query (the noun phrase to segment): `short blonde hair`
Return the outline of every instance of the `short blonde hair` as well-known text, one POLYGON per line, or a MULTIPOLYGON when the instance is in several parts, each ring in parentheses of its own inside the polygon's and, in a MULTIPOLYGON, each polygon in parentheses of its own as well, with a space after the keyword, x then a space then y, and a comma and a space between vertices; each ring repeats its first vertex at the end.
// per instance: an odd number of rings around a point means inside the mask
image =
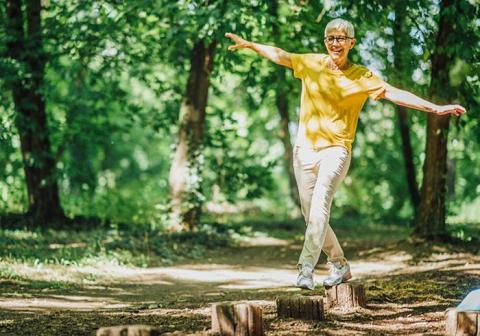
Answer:
POLYGON ((326 38, 328 31, 337 29, 340 30, 344 30, 346 33, 348 37, 354 38, 354 29, 353 24, 348 21, 340 18, 336 19, 332 20, 326 25, 324 34, 326 38))

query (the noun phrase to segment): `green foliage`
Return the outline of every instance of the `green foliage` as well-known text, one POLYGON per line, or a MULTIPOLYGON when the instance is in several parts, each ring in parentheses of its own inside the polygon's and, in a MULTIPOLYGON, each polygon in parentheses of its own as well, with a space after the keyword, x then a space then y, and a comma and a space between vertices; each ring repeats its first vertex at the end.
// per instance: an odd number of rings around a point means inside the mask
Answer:
MULTIPOLYGON (((403 1, 405 19, 401 39, 404 71, 398 75, 392 62, 396 1, 350 2, 345 1, 301 2, 291 0, 279 1, 276 8, 271 1, 184 1, 146 0, 121 2, 111 0, 102 2, 82 1, 49 1, 44 3, 42 24, 47 62, 43 91, 47 102, 49 133, 57 163, 62 202, 68 216, 85 215, 144 225, 160 230, 165 226, 168 197, 168 177, 180 106, 186 85, 192 46, 198 40, 217 41, 207 112, 205 139, 199 158, 205 164, 199 175, 201 202, 247 202, 278 215, 289 213, 287 176, 283 166, 283 149, 278 136, 279 120, 275 105, 275 94, 280 86, 285 88, 290 106, 291 130, 295 130, 301 84, 289 74, 279 78, 278 66, 247 51, 227 52, 230 41, 223 36, 228 30, 258 42, 278 46, 290 52, 326 52, 322 41, 325 24, 332 18, 341 16, 351 20, 356 26, 357 45, 352 51, 352 61, 368 65, 388 81, 404 83, 402 87, 427 98, 430 70, 429 57, 433 47, 438 18, 438 4, 434 2, 403 1)), ((366 104, 360 118, 351 171, 335 202, 341 214, 359 214, 372 218, 410 219, 413 213, 409 204, 395 115, 389 103, 366 104)), ((455 89, 454 100, 466 106, 469 113, 454 122, 449 151, 453 170, 449 212, 453 216, 472 211, 464 204, 478 202, 480 179, 480 137, 479 20, 479 8, 468 1, 460 1, 459 9, 449 14, 459 16, 455 29, 467 43, 458 43, 458 34, 453 34, 450 46, 456 60, 448 75, 455 89)), ((14 112, 11 94, 5 82, 23 71, 5 55, 5 44, 8 37, 5 27, 6 7, 1 5, 0 13, 0 211, 21 213, 26 210, 26 194, 18 134, 14 124, 14 112)), ((420 178, 425 138, 423 113, 409 111, 415 164, 420 178)), ((74 260, 98 252, 93 245, 82 254, 74 249, 55 256, 74 260)), ((129 259, 119 253, 103 257, 123 260, 129 259)), ((123 245, 126 239, 119 237, 117 243, 123 245)))

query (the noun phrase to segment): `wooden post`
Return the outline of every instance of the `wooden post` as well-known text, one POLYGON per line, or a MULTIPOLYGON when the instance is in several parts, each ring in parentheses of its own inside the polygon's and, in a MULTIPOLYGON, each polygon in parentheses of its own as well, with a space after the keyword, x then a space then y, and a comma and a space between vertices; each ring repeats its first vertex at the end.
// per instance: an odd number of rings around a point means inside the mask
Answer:
POLYGON ((126 325, 122 326, 103 327, 98 329, 95 336, 159 336, 163 333, 161 330, 149 325, 126 325))
POLYGON ((358 307, 366 307, 365 293, 363 285, 356 283, 347 282, 331 287, 326 288, 327 305, 329 308, 333 308, 352 309, 358 307))
POLYGON ((480 312, 467 312, 459 311, 455 308, 447 309, 446 316, 446 336, 480 336, 480 312))
POLYGON ((296 295, 292 297, 285 297, 276 299, 277 312, 277 316, 283 318, 297 318, 307 320, 323 320, 324 318, 323 297, 319 296, 308 296, 296 295))
POLYGON ((263 336, 263 328, 262 309, 259 307, 251 304, 243 303, 238 304, 216 304, 212 305, 212 332, 217 333, 223 336, 263 336))
POLYGON ((446 335, 463 336, 480 336, 480 288, 469 293, 456 308, 448 309, 446 313, 446 335))

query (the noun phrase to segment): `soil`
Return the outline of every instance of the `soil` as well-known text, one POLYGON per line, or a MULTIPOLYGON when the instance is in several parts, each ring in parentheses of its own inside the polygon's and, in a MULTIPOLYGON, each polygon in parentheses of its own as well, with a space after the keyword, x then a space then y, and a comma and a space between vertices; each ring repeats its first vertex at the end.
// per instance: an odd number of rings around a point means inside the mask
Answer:
MULTIPOLYGON (((213 302, 252 302, 262 306, 266 335, 443 335, 445 328, 445 309, 456 306, 472 290, 480 287, 480 256, 477 248, 460 245, 434 244, 398 237, 394 231, 359 235, 344 233, 343 246, 350 261, 354 280, 362 282, 366 289, 367 307, 352 311, 326 310, 326 321, 306 321, 276 318, 275 297, 298 294, 311 295, 324 295, 324 288, 318 285, 314 291, 299 290, 293 286, 296 278, 296 263, 301 247, 301 236, 285 239, 263 237, 253 238, 240 246, 212 250, 199 260, 178 263, 165 267, 134 268, 117 265, 107 265, 102 269, 89 270, 66 266, 46 266, 41 269, 25 266, 24 274, 36 274, 37 279, 80 276, 84 278, 80 284, 69 288, 37 288, 27 281, 0 280, 0 335, 94 335, 98 327, 131 324, 144 324, 156 326, 167 335, 207 335, 210 328, 210 307, 213 302)), ((327 267, 323 258, 315 271, 317 282, 328 273, 327 267)))

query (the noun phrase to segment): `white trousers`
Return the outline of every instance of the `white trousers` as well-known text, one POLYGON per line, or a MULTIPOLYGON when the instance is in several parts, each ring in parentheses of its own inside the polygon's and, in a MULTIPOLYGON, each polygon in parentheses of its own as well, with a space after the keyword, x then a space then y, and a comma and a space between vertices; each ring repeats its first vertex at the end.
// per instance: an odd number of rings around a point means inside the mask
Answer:
POLYGON ((351 159, 351 154, 346 148, 339 146, 327 147, 319 150, 295 146, 293 160, 295 175, 299 191, 302 212, 307 226, 303 248, 297 265, 309 264, 315 267, 323 249, 329 261, 338 261, 344 264, 346 259, 336 236, 329 223, 331 205, 336 190, 347 174, 351 159))

